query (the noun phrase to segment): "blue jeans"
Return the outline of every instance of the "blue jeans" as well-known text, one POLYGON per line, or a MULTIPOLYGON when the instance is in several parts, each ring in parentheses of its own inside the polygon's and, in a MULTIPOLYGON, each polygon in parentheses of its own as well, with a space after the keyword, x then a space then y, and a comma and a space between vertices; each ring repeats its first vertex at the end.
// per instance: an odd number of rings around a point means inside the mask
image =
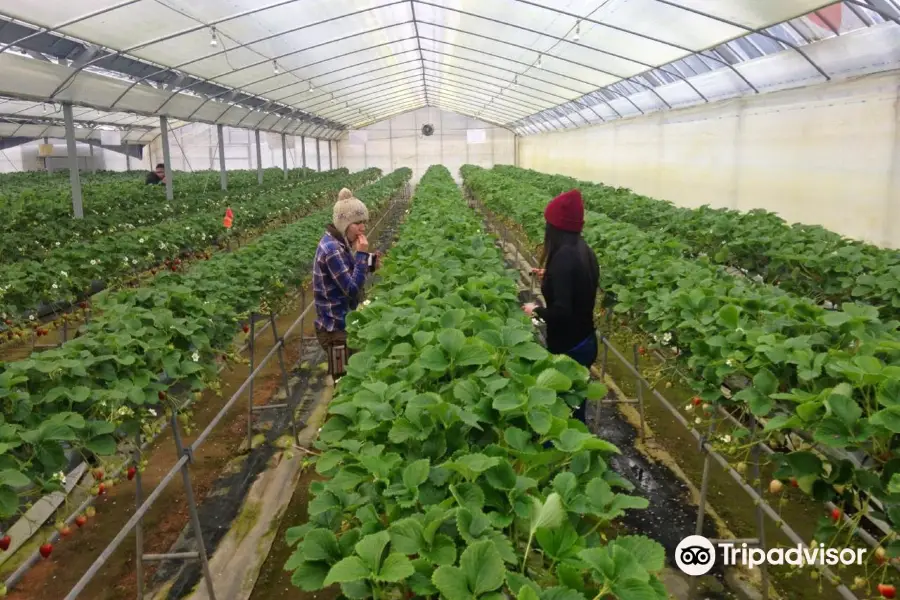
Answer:
MULTIPOLYGON (((567 352, 565 354, 580 364, 588 368, 592 366, 596 360, 598 355, 598 343, 596 334, 592 332, 589 337, 567 352)), ((578 420, 586 424, 586 417, 587 401, 584 401, 580 406, 574 409, 573 416, 578 420)))

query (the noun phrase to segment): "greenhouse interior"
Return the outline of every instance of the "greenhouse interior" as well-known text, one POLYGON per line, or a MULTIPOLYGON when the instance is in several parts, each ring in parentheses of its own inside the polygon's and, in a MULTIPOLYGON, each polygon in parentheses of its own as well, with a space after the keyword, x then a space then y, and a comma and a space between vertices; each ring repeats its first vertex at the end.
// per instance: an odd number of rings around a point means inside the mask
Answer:
POLYGON ((85 0, 70 3, 0 0, 0 596, 22 600, 314 600, 665 600, 787 600, 896 598, 900 568, 900 0, 85 0))

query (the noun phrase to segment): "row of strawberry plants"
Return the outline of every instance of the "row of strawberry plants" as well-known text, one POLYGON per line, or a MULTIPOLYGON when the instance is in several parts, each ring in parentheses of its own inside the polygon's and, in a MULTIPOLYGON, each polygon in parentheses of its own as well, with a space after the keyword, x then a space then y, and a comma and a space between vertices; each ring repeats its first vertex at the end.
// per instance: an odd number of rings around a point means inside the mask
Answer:
MULTIPOLYGON (((47 491, 58 490, 68 451, 108 455, 116 451, 118 436, 136 434, 141 426, 151 423, 158 409, 169 407, 168 392, 175 385, 196 391, 215 384, 216 364, 234 341, 237 324, 255 310, 271 311, 287 298, 290 288, 301 284, 307 277, 318 240, 331 217, 331 207, 262 237, 234 252, 218 255, 184 273, 165 273, 145 287, 104 292, 94 301, 95 318, 81 330, 83 334, 57 349, 33 355, 28 359, 0 365, 0 518, 17 514, 19 488, 47 491)), ((376 207, 409 182, 410 170, 402 169, 357 192, 360 199, 376 207)))
MULTIPOLYGON (((71 244, 50 252, 40 260, 24 260, 0 267, 0 315, 8 327, 36 322, 35 312, 41 304, 58 303, 74 303, 87 295, 94 282, 103 281, 109 284, 147 270, 190 253, 219 244, 229 236, 247 233, 268 222, 288 218, 306 211, 327 199, 333 199, 340 187, 348 184, 348 174, 339 172, 330 172, 274 189, 245 194, 231 200, 229 206, 237 217, 231 232, 222 226, 223 208, 212 208, 187 217, 128 230, 91 241, 71 244)), ((369 169, 349 177, 354 187, 370 182, 380 175, 379 169, 369 169)), ((10 337, 20 332, 9 330, 10 337)))
POLYGON ((760 209, 744 212, 706 206, 696 209, 686 208, 637 194, 627 189, 580 181, 568 177, 503 166, 497 170, 536 185, 553 195, 579 186, 589 208, 618 220, 673 237, 683 242, 692 255, 705 255, 718 263, 741 269, 761 281, 776 284, 786 290, 821 301, 828 301, 835 305, 856 300, 876 305, 884 317, 900 318, 900 250, 886 249, 845 238, 821 227, 801 224, 790 225, 775 214, 760 209))
POLYGON ((633 487, 607 466, 606 458, 618 450, 571 418, 571 405, 604 396, 604 386, 589 382, 588 370, 566 357, 552 356, 534 340, 533 328, 518 306, 514 279, 444 166, 431 166, 417 188, 409 218, 389 256, 371 304, 348 315, 350 345, 361 350, 351 358, 317 442, 316 469, 328 479, 310 485, 309 522, 287 530, 288 543, 297 547, 285 566, 297 586, 310 592, 339 584, 343 595, 354 600, 429 597, 457 600, 515 598, 522 600, 583 600, 587 598, 660 599, 669 597, 657 576, 666 561, 663 547, 646 537, 622 535, 604 544, 606 526, 629 509, 646 508, 647 500, 614 491, 633 487))
MULTIPOLYGON (((615 297, 617 312, 628 314, 629 321, 678 350, 678 359, 694 377, 692 383, 705 401, 746 409, 755 416, 769 419, 761 436, 781 439, 785 431, 806 431, 819 446, 843 452, 864 451, 876 461, 872 468, 858 468, 843 454, 824 456, 810 444, 778 458, 778 477, 795 478, 799 487, 819 500, 833 500, 839 504, 862 506, 858 493, 870 494, 884 505, 885 513, 871 513, 900 529, 900 457, 895 449, 895 434, 900 432, 900 333, 896 322, 882 322, 872 306, 844 304, 841 310, 827 311, 808 300, 769 286, 758 285, 729 275, 706 259, 683 259, 680 243, 599 214, 588 212, 583 236, 597 254, 601 267, 601 287, 615 297), (740 389, 730 398, 723 397, 722 385, 740 389)), ((547 193, 522 182, 521 177, 467 166, 462 169, 465 183, 489 209, 523 224, 526 234, 535 244, 541 240, 542 211, 548 200, 547 193)), ((894 550, 900 555, 900 543, 894 550)))
MULTIPOLYGON (((84 186, 85 218, 76 220, 71 218, 71 199, 67 179, 64 186, 47 190, 27 188, 18 191, 13 198, 3 198, 0 191, 0 263, 12 262, 29 258, 40 259, 48 252, 72 242, 87 241, 95 238, 221 207, 236 199, 247 199, 248 194, 258 189, 255 171, 253 171, 253 185, 229 185, 229 191, 223 192, 215 185, 209 185, 208 177, 197 174, 179 174, 178 185, 179 193, 171 203, 166 200, 164 186, 148 186, 132 172, 129 179, 109 178, 87 179, 84 186)), ((263 189, 275 190, 284 187, 285 182, 281 171, 276 169, 280 177, 268 179, 263 189)), ((314 173, 310 171, 303 177, 292 173, 289 184, 299 181, 314 173)), ((347 175, 347 169, 339 169, 335 173, 347 175)))

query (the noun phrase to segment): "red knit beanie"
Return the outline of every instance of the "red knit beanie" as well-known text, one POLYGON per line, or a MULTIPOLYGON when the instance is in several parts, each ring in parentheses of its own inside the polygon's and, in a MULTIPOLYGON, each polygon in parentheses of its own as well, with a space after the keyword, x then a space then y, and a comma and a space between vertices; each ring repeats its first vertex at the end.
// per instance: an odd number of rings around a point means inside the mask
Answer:
POLYGON ((577 189, 573 189, 558 196, 549 203, 545 210, 545 218, 548 223, 561 230, 578 233, 582 231, 584 223, 584 207, 581 192, 577 189))

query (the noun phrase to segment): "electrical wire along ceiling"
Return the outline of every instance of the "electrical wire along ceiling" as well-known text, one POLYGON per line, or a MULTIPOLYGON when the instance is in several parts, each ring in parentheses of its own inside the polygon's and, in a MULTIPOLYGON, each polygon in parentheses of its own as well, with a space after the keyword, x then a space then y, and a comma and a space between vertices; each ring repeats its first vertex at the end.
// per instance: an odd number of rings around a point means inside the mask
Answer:
POLYGON ((802 49, 816 37, 798 30, 819 28, 839 34, 841 9, 894 21, 899 13, 893 0, 545 0, 283 0, 264 3, 254 0, 85 0, 73 3, 0 0, 0 95, 55 102, 68 102, 105 111, 153 115, 327 138, 415 108, 433 106, 520 131, 538 114, 563 115, 582 109, 623 116, 611 103, 621 100, 641 113, 645 110, 632 99, 632 92, 648 92, 659 106, 672 106, 655 88, 672 82, 684 84, 704 102, 709 98, 688 79, 695 73, 677 64, 693 58, 732 71, 749 92, 759 90, 733 66, 753 54, 736 43, 730 52, 724 44, 750 39, 761 53, 789 50, 806 59, 811 69, 829 77, 802 49))

